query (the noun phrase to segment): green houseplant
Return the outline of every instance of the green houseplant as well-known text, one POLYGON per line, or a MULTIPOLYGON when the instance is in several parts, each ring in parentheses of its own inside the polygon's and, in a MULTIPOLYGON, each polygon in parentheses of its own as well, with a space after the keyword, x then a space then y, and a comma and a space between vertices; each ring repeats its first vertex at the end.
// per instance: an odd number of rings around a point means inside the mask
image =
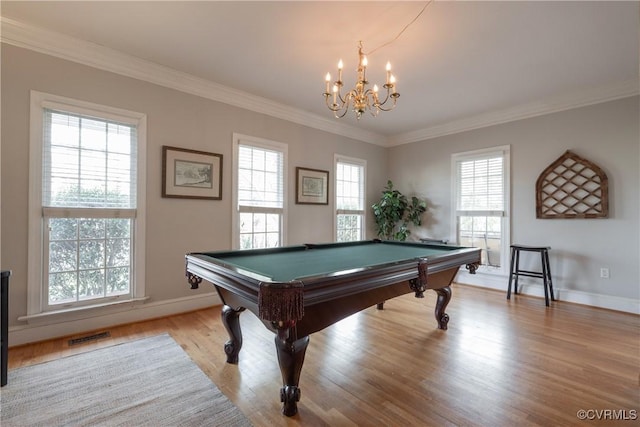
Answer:
POLYGON ((379 202, 372 205, 372 208, 375 219, 377 236, 383 239, 405 241, 410 233, 408 226, 412 224, 417 226, 421 225, 421 216, 426 210, 426 202, 414 196, 409 199, 399 191, 393 188, 392 180, 388 180, 387 185, 382 192, 382 196, 379 202))

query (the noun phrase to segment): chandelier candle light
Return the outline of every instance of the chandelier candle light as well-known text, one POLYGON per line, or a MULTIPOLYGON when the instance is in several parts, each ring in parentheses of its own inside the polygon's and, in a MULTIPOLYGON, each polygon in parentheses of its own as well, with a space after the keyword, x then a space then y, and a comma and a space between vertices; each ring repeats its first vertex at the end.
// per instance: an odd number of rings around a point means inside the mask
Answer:
POLYGON ((357 81, 355 87, 348 92, 343 97, 342 90, 343 84, 342 77, 343 63, 341 59, 338 64, 338 78, 331 87, 331 77, 330 73, 326 73, 326 89, 324 95, 326 102, 328 108, 333 111, 336 118, 340 118, 344 117, 350 108, 354 111, 358 120, 367 109, 374 117, 381 111, 389 111, 396 107, 397 98, 401 95, 396 90, 396 81, 395 77, 391 72, 391 64, 387 61, 386 70, 386 83, 382 86, 386 90, 385 99, 381 102, 379 96, 379 90, 378 86, 374 84, 373 88, 367 89, 368 82, 366 78, 366 73, 368 62, 367 58, 363 51, 362 41, 360 41, 358 50, 359 58, 359 62, 357 70, 357 81))

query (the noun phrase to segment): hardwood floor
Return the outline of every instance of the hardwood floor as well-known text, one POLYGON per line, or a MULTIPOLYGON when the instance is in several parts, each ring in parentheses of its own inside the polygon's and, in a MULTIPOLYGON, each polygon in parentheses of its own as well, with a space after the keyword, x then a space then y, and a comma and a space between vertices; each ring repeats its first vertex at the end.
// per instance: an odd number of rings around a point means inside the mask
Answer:
MULTIPOLYGON (((289 419, 280 414, 279 389, 281 381, 272 334, 249 312, 241 314, 244 342, 238 366, 226 364, 223 348, 227 335, 220 321, 220 307, 139 323, 109 328, 110 338, 69 347, 68 337, 9 349, 9 369, 45 361, 166 332, 172 336, 211 379, 245 414, 255 426, 414 426, 509 426, 614 425, 640 416, 640 316, 582 306, 559 301, 546 308, 542 299, 519 295, 507 302, 505 293, 454 284, 452 300, 447 311, 451 318, 448 331, 438 330, 433 315, 435 293, 428 292, 425 299, 416 299, 411 294, 388 301, 383 312, 371 307, 311 336, 300 381, 302 395, 297 416, 289 419), (586 410, 590 420, 581 421, 577 416, 579 410, 586 410)), ((628 421, 622 425, 638 424, 628 421)))

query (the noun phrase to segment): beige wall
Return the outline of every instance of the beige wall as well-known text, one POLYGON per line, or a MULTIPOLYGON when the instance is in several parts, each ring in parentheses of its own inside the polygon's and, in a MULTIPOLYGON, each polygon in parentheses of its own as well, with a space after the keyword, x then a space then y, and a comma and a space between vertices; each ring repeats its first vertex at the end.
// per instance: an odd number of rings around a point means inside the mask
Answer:
MULTIPOLYGON (((429 208, 424 227, 414 234, 451 239, 451 153, 504 145, 511 146, 511 241, 522 244, 551 246, 551 266, 555 287, 563 298, 596 305, 617 304, 637 309, 640 297, 639 162, 640 158, 639 101, 638 96, 513 122, 395 147, 389 150, 389 169, 400 190, 421 195, 429 201, 429 208), (610 215, 608 219, 541 220, 535 216, 535 183, 540 173, 568 149, 600 166, 609 178, 610 215), (610 268, 610 279, 600 279, 600 267, 610 268)), ((501 288, 506 289, 506 277, 487 277, 501 288)))
MULTIPOLYGON (((288 244, 333 241, 333 186, 330 190, 330 204, 326 206, 295 205, 295 167, 300 166, 330 171, 330 179, 334 178, 334 153, 367 160, 368 172, 367 189, 371 204, 386 181, 386 149, 381 147, 328 133, 152 84, 8 45, 2 45, 2 213, 2 269, 12 269, 10 296, 10 325, 26 326, 16 318, 26 314, 27 300, 27 219, 29 163, 29 111, 30 89, 143 113, 147 115, 147 154, 146 289, 151 303, 177 300, 195 295, 189 290, 184 277, 184 254, 191 251, 231 249, 231 189, 232 137, 234 132, 281 142, 288 145, 288 244), (161 145, 169 145, 223 154, 223 197, 221 201, 190 200, 161 198, 161 145)), ((198 292, 204 294, 212 291, 210 284, 203 284, 198 292)), ((75 326, 69 325, 57 330, 73 331, 75 326)))
MULTIPOLYGON (((295 205, 295 166, 333 171, 334 153, 367 160, 367 207, 377 200, 388 177, 405 193, 425 197, 429 204, 424 226, 412 235, 451 238, 451 153, 509 144, 511 148, 512 242, 552 246, 552 272, 562 299, 602 306, 637 307, 639 299, 639 164, 638 97, 629 98, 386 149, 185 93, 9 45, 2 45, 1 70, 2 83, 1 164, 1 267, 13 271, 10 290, 10 322, 13 344, 131 321, 148 314, 134 314, 155 304, 180 307, 180 302, 193 296, 184 279, 184 253, 193 251, 231 248, 231 161, 233 132, 282 142, 288 144, 288 244, 333 241, 333 187, 329 206, 295 205), (146 268, 148 303, 97 320, 63 321, 51 327, 16 320, 27 313, 27 225, 29 157, 29 90, 35 90, 139 112, 147 114, 147 169, 146 268), (611 218, 602 220, 536 220, 534 186, 538 174, 568 148, 600 165, 610 177, 611 218), (161 145, 171 145, 223 154, 223 199, 219 201, 161 199, 161 145), (599 267, 610 267, 611 279, 599 279, 599 267), (30 329, 40 329, 39 334, 27 335, 30 329)), ((485 283, 500 288, 507 286, 505 277, 484 277, 485 283)), ((211 286, 206 283, 195 295, 210 296, 211 286)), ((369 215, 369 239, 374 236, 369 215)))

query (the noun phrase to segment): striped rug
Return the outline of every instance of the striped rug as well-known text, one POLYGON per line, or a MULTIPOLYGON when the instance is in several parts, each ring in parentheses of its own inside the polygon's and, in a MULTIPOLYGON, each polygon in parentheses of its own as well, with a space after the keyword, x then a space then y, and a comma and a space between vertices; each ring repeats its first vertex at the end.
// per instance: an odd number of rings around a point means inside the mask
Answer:
POLYGON ((0 389, 0 423, 3 427, 28 426, 252 426, 245 417, 192 361, 182 349, 170 336, 165 334, 92 351, 10 371, 7 385, 0 389))

